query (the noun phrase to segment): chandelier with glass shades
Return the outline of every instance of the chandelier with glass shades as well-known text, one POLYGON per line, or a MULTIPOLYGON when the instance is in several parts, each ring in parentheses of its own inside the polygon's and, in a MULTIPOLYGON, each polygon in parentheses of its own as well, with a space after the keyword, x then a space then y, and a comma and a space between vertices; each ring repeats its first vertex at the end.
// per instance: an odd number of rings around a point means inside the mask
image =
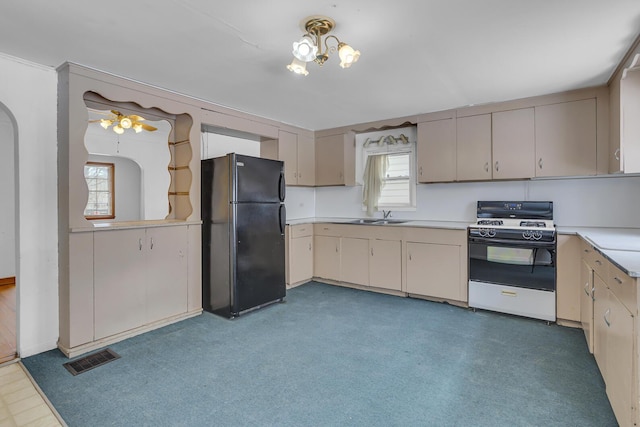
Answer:
POLYGON ((335 26, 335 21, 329 17, 323 16, 314 16, 306 18, 302 21, 301 26, 306 32, 299 41, 293 43, 293 52, 294 57, 291 63, 286 67, 291 71, 298 74, 307 76, 306 63, 313 61, 322 66, 329 57, 329 54, 334 53, 336 50, 341 61, 339 65, 343 68, 348 68, 360 58, 360 52, 354 49, 346 43, 342 42, 334 35, 327 35, 335 26), (329 39, 335 40, 336 45, 329 47, 329 39), (323 36, 326 36, 323 41, 323 36))

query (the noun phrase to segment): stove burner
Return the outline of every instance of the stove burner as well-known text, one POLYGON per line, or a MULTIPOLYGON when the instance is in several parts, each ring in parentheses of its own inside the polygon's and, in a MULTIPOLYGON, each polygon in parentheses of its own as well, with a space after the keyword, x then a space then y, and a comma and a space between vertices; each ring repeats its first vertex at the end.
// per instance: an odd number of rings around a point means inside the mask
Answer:
POLYGON ((542 221, 521 221, 520 224, 521 227, 540 227, 542 228, 546 227, 545 223, 542 221))
POLYGON ((498 226, 503 225, 503 221, 501 220, 478 220, 477 223, 479 225, 491 225, 498 226))

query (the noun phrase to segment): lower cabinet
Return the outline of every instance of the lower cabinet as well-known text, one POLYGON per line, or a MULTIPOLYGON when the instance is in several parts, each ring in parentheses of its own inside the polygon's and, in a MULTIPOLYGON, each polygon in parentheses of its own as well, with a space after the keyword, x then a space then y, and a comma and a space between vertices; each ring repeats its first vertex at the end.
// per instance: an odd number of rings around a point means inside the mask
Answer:
POLYGON ((402 290, 401 272, 402 268, 401 256, 402 246, 401 241, 373 239, 369 241, 370 248, 369 267, 369 285, 373 287, 388 289, 399 291, 402 290))
POLYGON ((187 235, 182 227, 160 227, 143 229, 115 230, 104 232, 97 232, 94 237, 94 290, 95 294, 94 311, 94 339, 99 339, 167 318, 187 311, 187 235))
POLYGON ((320 278, 339 281, 340 279, 340 237, 314 235, 314 241, 315 249, 313 257, 314 257, 314 276, 320 278))
POLYGON ((460 279, 461 261, 460 246, 438 244, 407 242, 407 293, 460 301, 465 299, 461 292, 460 279))
POLYGON ((286 285, 293 286, 311 280, 314 272, 313 228, 311 224, 299 225, 289 226, 287 230, 288 235, 286 240, 287 244, 286 249, 287 271, 286 285))
POLYGON ((370 278, 369 273, 369 239, 342 237, 341 264, 341 268, 340 281, 367 286, 370 278))
POLYGON ((637 305, 637 282, 606 260, 590 246, 583 244, 582 274, 583 290, 581 297, 581 322, 589 344, 606 385, 606 392, 617 420, 620 426, 629 426, 636 425, 638 398, 638 379, 636 355, 636 331, 635 318, 638 312, 637 305))

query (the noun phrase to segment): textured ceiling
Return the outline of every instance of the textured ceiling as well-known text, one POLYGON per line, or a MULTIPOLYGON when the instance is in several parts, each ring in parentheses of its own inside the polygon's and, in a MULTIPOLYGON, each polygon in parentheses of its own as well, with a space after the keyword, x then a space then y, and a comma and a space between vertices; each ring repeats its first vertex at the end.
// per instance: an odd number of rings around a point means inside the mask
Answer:
POLYGON ((276 0, 268 1, 200 0, 83 2, 76 0, 23 0, 3 3, 0 12, 0 52, 56 67, 67 60, 246 112, 314 130, 476 104, 499 101, 605 84, 640 31, 640 0, 400 0, 395 2, 376 0, 342 0, 324 1, 276 0), (292 60, 291 44, 303 34, 299 24, 307 15, 328 15, 336 21, 335 35, 363 53, 359 61, 349 69, 340 69, 337 56, 331 57, 323 67, 309 63, 307 77, 294 75, 284 67, 292 60))

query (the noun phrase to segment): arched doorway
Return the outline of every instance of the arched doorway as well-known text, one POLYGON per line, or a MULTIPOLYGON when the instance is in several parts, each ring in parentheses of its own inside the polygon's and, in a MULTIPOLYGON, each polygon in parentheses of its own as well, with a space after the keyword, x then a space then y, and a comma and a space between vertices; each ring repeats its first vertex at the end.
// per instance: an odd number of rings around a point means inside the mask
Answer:
POLYGON ((0 209, 0 363, 15 359, 17 355, 17 278, 18 274, 17 267, 18 240, 17 235, 18 226, 17 209, 17 175, 17 135, 15 123, 15 119, 4 105, 0 102, 0 198, 7 208, 0 209))

